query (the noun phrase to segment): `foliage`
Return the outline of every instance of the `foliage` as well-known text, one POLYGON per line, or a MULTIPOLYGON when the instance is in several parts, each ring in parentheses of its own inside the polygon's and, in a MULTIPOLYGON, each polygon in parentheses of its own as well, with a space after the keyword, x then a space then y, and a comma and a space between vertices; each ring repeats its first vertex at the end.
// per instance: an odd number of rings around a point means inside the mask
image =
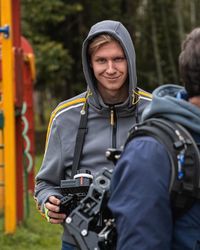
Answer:
POLYGON ((36 84, 36 89, 43 91, 50 90, 50 92, 54 93, 55 97, 59 97, 64 91, 57 91, 67 84, 71 70, 73 60, 68 50, 60 39, 60 33, 63 33, 63 28, 62 23, 65 19, 66 13, 76 12, 81 10, 79 5, 67 5, 62 1, 50 1, 46 0, 40 1, 26 0, 22 0, 22 32, 29 40, 32 44, 34 49, 36 60, 37 77, 36 84), (55 86, 57 87, 55 92, 55 86))

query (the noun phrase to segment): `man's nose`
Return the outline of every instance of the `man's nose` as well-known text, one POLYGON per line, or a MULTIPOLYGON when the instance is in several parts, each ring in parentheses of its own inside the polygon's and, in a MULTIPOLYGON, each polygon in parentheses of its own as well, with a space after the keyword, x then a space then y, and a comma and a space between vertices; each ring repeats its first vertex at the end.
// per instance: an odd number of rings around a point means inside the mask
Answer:
POLYGON ((112 74, 115 73, 116 70, 114 62, 110 60, 109 62, 108 60, 107 70, 106 70, 108 74, 112 74))

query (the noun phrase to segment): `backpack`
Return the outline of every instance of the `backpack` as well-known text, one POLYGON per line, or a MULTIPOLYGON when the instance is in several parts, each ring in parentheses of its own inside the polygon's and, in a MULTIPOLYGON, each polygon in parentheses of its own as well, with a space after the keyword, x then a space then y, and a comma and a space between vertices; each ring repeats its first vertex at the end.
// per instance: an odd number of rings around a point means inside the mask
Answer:
POLYGON ((181 125, 172 121, 161 118, 152 118, 140 123, 135 125, 131 130, 128 138, 125 144, 125 146, 134 138, 144 136, 149 136, 154 138, 162 144, 164 145, 168 153, 171 165, 171 178, 169 186, 169 190, 170 194, 172 210, 174 218, 180 216, 186 212, 193 204, 196 199, 200 199, 200 152, 196 143, 190 133, 181 125))

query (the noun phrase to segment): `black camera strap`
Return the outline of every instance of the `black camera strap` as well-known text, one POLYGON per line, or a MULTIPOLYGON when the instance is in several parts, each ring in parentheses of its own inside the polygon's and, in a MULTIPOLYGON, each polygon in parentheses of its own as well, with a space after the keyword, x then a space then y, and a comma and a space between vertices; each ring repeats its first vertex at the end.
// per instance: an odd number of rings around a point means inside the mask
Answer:
POLYGON ((82 110, 81 115, 79 127, 76 138, 75 148, 74 151, 74 155, 72 167, 71 177, 73 180, 74 175, 76 174, 79 167, 79 165, 81 157, 83 146, 85 138, 85 136, 87 132, 87 128, 88 110, 89 106, 86 99, 85 108, 86 109, 82 110))

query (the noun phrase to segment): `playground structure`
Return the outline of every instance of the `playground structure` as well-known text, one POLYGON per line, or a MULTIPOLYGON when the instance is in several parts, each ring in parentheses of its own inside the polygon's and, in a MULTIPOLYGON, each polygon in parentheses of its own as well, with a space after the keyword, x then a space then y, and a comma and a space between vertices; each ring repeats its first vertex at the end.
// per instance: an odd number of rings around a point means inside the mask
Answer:
POLYGON ((4 218, 4 233, 11 234, 15 232, 17 224, 22 221, 29 212, 28 203, 28 192, 33 192, 34 182, 34 127, 33 104, 33 83, 35 79, 35 73, 34 54, 31 46, 27 40, 21 35, 20 20, 20 0, 0 0, 0 88, 0 213, 4 218))

